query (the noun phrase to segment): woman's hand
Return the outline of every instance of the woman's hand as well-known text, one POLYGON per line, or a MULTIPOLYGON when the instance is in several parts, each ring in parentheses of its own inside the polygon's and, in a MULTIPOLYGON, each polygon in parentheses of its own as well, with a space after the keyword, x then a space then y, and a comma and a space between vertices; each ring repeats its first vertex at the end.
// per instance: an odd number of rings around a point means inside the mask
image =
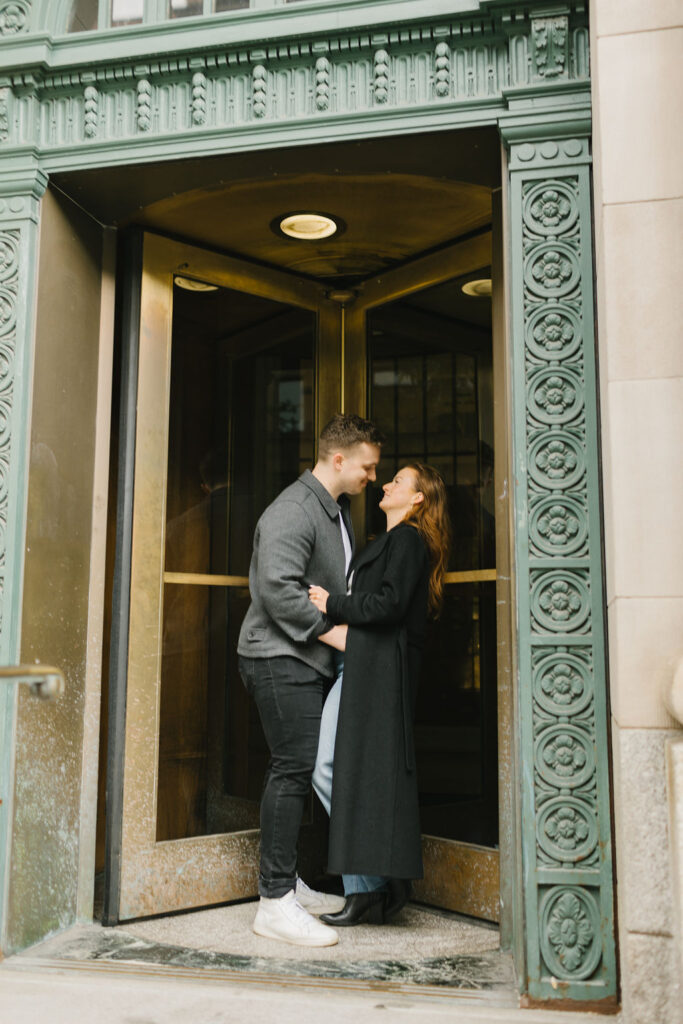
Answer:
POLYGON ((318 640, 342 652, 345 651, 348 625, 335 625, 330 631, 318 637, 318 640))
POLYGON ((312 585, 309 588, 309 598, 322 613, 325 613, 327 608, 327 600, 329 596, 329 592, 318 586, 312 585))

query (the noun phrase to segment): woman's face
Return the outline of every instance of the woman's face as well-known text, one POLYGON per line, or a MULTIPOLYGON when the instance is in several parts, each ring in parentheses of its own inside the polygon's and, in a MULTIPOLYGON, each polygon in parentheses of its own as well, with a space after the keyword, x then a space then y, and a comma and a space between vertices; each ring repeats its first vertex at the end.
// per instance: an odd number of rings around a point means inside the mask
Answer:
POLYGON ((393 480, 383 485, 384 494, 379 504, 385 513, 392 511, 400 511, 403 517, 415 505, 420 503, 423 499, 423 495, 417 491, 417 483, 415 471, 407 467, 399 470, 393 480))

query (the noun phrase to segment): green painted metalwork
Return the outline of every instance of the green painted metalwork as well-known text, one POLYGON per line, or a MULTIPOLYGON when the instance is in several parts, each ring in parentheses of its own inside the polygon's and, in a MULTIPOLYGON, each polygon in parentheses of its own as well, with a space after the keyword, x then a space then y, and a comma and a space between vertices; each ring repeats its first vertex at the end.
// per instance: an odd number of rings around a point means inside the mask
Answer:
MULTIPOLYGON (((27 486, 28 447, 32 369, 32 346, 36 259, 38 239, 39 198, 43 193, 47 179, 42 173, 34 173, 26 178, 20 191, 13 182, 9 195, 0 187, 0 658, 5 665, 18 664, 27 486)), ((17 685, 0 687, 0 910, 7 905, 8 870, 13 800, 14 723, 16 710, 17 685)), ((5 949, 4 920, 0 918, 0 950, 5 949)))
MULTIPOLYGON (((10 441, 0 445, 0 469, 8 485, 0 500, 0 518, 6 526, 5 604, 0 653, 8 661, 18 654, 28 401, 37 198, 50 172, 383 135, 496 124, 509 150, 508 254, 512 349, 515 544, 517 565, 520 819, 524 855, 518 881, 523 890, 524 958, 517 958, 521 989, 535 999, 610 1000, 615 990, 597 416, 593 339, 590 186, 590 86, 586 3, 579 1, 537 3, 532 0, 376 0, 294 4, 105 31, 65 34, 71 0, 0 0, 0 190, 5 196, 0 217, 0 269, 12 283, 7 302, 0 292, 0 326, 17 317, 11 350, 0 346, 0 424, 10 441)), ((2 780, 9 779, 14 711, 12 701, 4 708, 2 780)), ((0 875, 10 839, 6 823, 0 839, 0 875)), ((7 822, 12 806, 3 803, 0 822, 7 822)))
POLYGON ((538 999, 569 996, 574 999, 597 1000, 613 998, 615 979, 606 696, 594 320, 589 148, 586 121, 566 125, 554 138, 549 124, 540 135, 521 123, 503 130, 510 148, 510 287, 512 314, 514 455, 520 728, 528 993, 538 999))

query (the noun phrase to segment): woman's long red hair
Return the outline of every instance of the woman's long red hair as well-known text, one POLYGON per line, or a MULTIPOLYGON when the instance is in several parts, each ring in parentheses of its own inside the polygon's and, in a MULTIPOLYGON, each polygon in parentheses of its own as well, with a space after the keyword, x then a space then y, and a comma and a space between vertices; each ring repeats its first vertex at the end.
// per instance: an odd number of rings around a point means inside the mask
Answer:
POLYGON ((443 604, 444 586, 444 577, 447 567, 451 538, 450 520, 446 490, 443 479, 436 469, 428 465, 416 462, 406 464, 403 468, 411 469, 415 477, 415 490, 424 494, 424 499, 421 503, 414 505, 403 520, 414 525, 425 542, 429 553, 431 566, 429 584, 429 610, 432 615, 438 615, 443 604))

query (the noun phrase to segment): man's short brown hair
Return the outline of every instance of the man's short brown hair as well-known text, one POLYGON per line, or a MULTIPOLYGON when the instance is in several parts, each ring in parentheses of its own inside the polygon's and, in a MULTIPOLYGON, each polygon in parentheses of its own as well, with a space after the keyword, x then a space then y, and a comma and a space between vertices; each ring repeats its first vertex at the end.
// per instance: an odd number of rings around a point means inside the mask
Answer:
POLYGON ((336 414, 326 425, 321 432, 319 442, 319 459, 325 459, 337 451, 345 451, 361 443, 365 443, 379 447, 384 443, 385 437, 372 421, 363 418, 355 414, 336 414))

